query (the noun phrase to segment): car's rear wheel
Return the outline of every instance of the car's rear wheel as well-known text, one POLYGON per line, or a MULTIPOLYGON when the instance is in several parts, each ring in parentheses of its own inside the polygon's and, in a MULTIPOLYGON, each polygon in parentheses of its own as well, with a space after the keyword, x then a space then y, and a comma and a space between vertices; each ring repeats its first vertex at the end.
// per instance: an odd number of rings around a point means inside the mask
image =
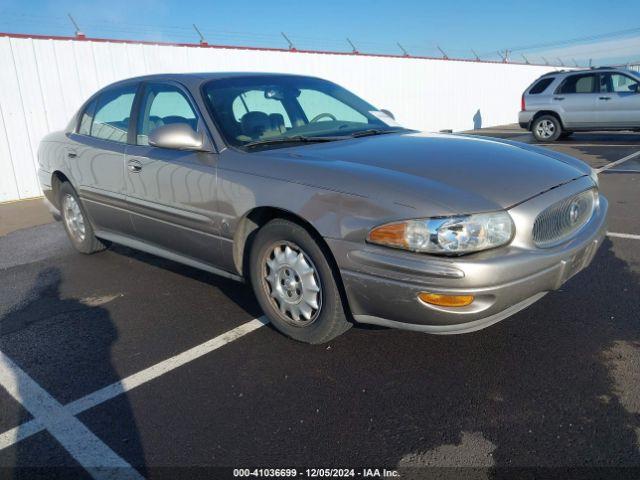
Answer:
POLYGON ((274 219, 259 229, 251 248, 250 261, 250 277, 255 294, 264 312, 274 326, 285 335, 302 342, 316 344, 324 343, 347 331, 352 326, 346 317, 339 288, 332 269, 321 247, 305 229, 296 223, 282 219, 274 219))
POLYGON ((562 133, 562 125, 557 117, 550 115, 542 115, 533 122, 532 128, 532 132, 536 140, 542 142, 552 142, 558 139, 562 133))
POLYGON ((69 182, 65 182, 61 184, 58 194, 58 206, 59 204, 63 224, 70 240, 75 249, 84 254, 89 254, 104 250, 107 246, 102 241, 95 237, 93 228, 77 194, 69 182))

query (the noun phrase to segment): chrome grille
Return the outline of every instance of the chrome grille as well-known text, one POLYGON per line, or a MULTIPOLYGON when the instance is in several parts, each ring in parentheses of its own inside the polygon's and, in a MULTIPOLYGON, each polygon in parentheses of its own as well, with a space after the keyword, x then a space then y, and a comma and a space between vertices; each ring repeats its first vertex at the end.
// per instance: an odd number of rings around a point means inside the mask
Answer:
POLYGON ((547 208, 538 215, 534 223, 533 232, 533 240, 536 246, 543 248, 551 247, 560 243, 568 239, 589 221, 593 213, 597 200, 597 193, 596 189, 590 189, 556 203, 547 208))

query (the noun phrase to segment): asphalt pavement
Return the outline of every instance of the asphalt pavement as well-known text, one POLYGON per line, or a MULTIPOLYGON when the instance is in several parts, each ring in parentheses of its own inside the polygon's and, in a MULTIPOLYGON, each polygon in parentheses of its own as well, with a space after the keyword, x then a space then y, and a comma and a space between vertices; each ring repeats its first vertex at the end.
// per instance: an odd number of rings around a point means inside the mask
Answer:
MULTIPOLYGON (((442 336, 358 326, 326 345, 312 346, 292 342, 267 325, 249 287, 117 245, 91 257, 79 254, 71 248, 59 223, 31 226, 0 237, 0 365, 0 383, 13 389, 0 388, 0 478, 140 478, 218 478, 232 473, 212 467, 287 467, 308 468, 345 467, 398 469, 406 477, 454 478, 640 478, 640 156, 608 168, 615 161, 640 151, 639 134, 578 134, 548 147, 585 160, 600 171, 601 192, 610 199, 610 234, 589 269, 518 314, 487 329, 466 335, 442 336)), ((474 133, 531 142, 530 134, 505 126, 474 133)))

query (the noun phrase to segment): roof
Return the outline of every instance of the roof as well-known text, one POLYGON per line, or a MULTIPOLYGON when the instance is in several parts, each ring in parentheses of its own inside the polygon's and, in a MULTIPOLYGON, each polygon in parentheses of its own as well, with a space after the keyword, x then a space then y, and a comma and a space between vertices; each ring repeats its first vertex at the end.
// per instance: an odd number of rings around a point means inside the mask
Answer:
POLYGON ((201 83, 204 81, 234 78, 273 77, 282 77, 317 78, 309 76, 284 73, 262 72, 192 72, 188 73, 162 73, 126 78, 113 83, 112 85, 135 81, 161 81, 172 80, 187 84, 201 83))

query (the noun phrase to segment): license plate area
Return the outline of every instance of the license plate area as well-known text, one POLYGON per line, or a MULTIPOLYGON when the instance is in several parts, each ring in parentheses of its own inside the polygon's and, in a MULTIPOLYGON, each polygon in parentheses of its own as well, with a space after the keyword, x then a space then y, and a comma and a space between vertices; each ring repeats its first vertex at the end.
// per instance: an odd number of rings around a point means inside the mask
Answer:
POLYGON ((593 259, 595 253, 599 242, 595 241, 579 251, 567 260, 563 260, 563 268, 558 287, 567 281, 589 265, 593 259))

